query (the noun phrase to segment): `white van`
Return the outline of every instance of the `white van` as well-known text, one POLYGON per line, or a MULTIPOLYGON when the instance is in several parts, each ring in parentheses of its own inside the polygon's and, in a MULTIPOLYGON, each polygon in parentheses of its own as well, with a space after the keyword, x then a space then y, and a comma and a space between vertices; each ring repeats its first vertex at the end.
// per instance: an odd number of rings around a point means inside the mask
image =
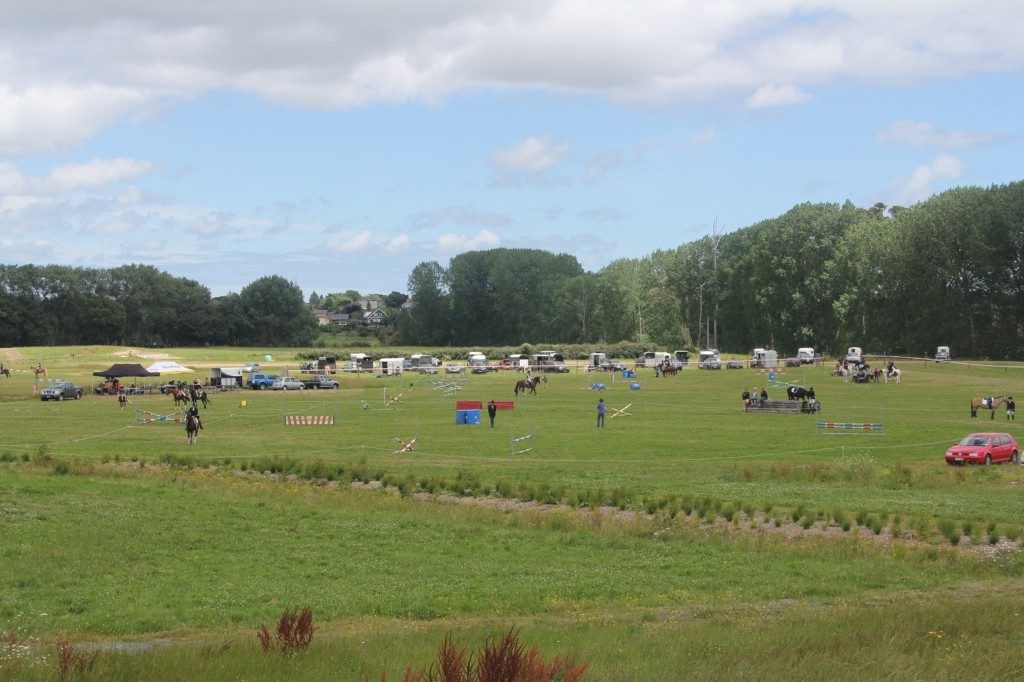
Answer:
POLYGON ((688 367, 689 363, 689 351, 685 350, 676 350, 673 354, 674 359, 673 363, 676 367, 683 368, 688 367))
POLYGON ((812 347, 803 347, 799 348, 798 347, 797 358, 802 364, 812 364, 816 362, 815 349, 812 347))
POLYGON ((950 351, 950 347, 946 346, 938 346, 935 358, 936 361, 950 361, 951 357, 950 351))
POLYGON ((845 356, 845 360, 849 362, 863 362, 863 353, 862 348, 858 347, 849 347, 845 356))

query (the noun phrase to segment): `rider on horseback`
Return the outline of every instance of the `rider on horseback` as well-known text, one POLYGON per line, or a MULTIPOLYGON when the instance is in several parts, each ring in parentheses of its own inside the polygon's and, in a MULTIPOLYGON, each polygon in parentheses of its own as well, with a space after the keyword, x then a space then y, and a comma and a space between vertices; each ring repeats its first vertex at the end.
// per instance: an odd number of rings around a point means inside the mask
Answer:
POLYGON ((186 410, 185 415, 186 427, 187 429, 187 423, 190 418, 194 418, 200 431, 203 427, 201 420, 200 413, 197 405, 193 404, 186 410))

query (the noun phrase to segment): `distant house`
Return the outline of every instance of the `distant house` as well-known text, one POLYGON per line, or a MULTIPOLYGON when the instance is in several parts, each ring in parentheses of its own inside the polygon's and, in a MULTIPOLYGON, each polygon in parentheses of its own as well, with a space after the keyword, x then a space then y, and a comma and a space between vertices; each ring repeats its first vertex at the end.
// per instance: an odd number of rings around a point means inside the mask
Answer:
POLYGON ((382 299, 377 295, 372 295, 365 298, 358 299, 356 302, 364 312, 370 312, 382 308, 382 299))
POLYGON ((349 322, 350 316, 348 313, 335 313, 327 310, 318 309, 314 311, 318 324, 322 326, 330 325, 347 326, 349 322))
POLYGON ((368 326, 373 325, 385 324, 388 320, 386 313, 379 307, 365 313, 363 316, 363 324, 368 326))

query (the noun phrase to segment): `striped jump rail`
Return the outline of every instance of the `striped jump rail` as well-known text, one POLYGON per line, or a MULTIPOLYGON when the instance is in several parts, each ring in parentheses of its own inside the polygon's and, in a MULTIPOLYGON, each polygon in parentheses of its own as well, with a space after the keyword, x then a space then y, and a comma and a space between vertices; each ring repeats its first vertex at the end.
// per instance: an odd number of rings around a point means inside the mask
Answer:
POLYGON ((824 431, 863 432, 880 432, 884 431, 884 424, 877 422, 846 422, 818 421, 817 428, 824 431))
POLYGON ((335 425, 335 417, 332 415, 286 415, 284 421, 285 425, 335 425))

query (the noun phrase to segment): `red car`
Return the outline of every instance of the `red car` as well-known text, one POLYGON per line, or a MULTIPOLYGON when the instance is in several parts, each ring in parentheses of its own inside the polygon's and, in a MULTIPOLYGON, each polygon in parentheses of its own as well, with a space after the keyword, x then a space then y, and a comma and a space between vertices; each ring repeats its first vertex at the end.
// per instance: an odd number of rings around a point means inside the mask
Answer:
POLYGON ((1014 463, 1018 461, 1019 449, 1013 437, 1006 433, 974 433, 966 436, 958 443, 948 449, 945 456, 946 462, 950 465, 972 463, 982 463, 986 465, 1002 461, 1014 463))

